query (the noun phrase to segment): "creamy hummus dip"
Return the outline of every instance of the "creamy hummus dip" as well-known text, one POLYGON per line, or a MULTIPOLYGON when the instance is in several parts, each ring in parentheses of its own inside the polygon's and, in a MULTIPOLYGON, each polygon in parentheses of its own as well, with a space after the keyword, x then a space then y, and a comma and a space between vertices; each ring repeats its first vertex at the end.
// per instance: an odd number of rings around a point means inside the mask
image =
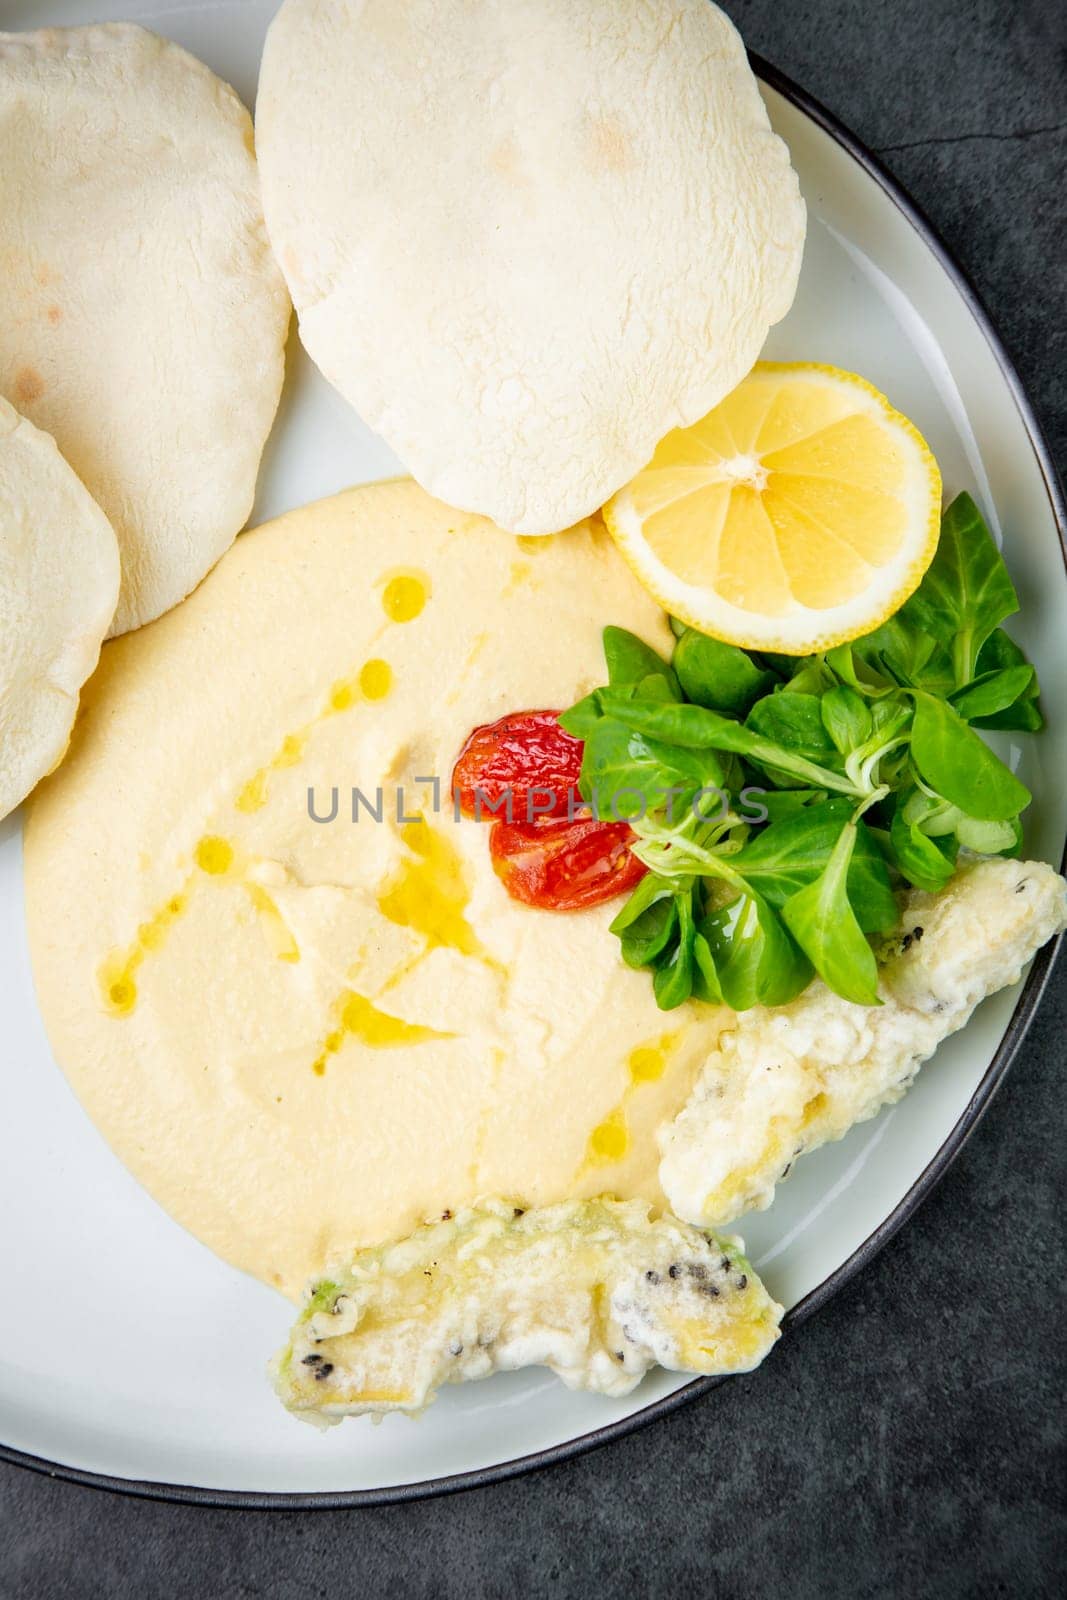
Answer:
POLYGON ((615 905, 570 914, 535 910, 510 900, 490 864, 488 825, 454 818, 447 794, 453 762, 472 728, 516 709, 564 708, 602 680, 601 626, 614 622, 669 650, 669 628, 597 525, 546 538, 516 540, 484 520, 449 509, 406 480, 367 486, 290 514, 244 536, 185 604, 148 627, 110 643, 87 689, 69 757, 33 800, 24 840, 28 921, 36 988, 53 1049, 83 1104, 122 1160, 170 1213, 221 1256, 293 1296, 336 1255, 405 1234, 423 1220, 490 1194, 538 1205, 605 1192, 660 1202, 654 1129, 681 1108, 727 1014, 707 1007, 658 1012, 646 974, 626 969, 606 928, 615 905))

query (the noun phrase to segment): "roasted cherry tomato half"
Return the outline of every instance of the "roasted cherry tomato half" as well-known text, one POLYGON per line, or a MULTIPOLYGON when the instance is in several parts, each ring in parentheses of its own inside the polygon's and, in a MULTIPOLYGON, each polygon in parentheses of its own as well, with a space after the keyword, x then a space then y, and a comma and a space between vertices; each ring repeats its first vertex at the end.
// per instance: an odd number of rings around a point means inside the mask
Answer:
POLYGON ((494 869, 512 898, 534 907, 558 911, 578 910, 599 904, 631 890, 647 870, 628 848, 635 835, 626 823, 597 821, 589 817, 571 821, 547 819, 539 822, 495 822, 490 831, 490 850, 494 869))
POLYGON ((575 807, 580 805, 578 786, 584 744, 559 727, 557 711, 541 710, 512 713, 474 730, 464 746, 453 771, 452 786, 464 815, 490 821, 496 816, 519 823, 543 816, 548 817, 568 816, 568 797, 573 794, 575 807), (510 791, 511 811, 504 809, 510 791))

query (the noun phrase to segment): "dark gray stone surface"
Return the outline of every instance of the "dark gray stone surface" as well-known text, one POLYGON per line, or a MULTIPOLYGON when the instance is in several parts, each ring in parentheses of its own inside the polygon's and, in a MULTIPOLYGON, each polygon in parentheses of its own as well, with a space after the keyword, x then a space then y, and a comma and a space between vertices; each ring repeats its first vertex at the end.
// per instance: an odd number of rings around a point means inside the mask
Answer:
MULTIPOLYGON (((1067 1252, 1060 1197, 1065 1191, 1067 963, 1061 961, 1044 1008, 1002 1093, 939 1190, 878 1260, 750 1379, 736 1381, 664 1421, 587 1457, 506 1484, 432 1502, 341 1513, 235 1513, 139 1502, 0 1467, 0 1596, 5 1600, 111 1600, 188 1594, 207 1597, 468 1596, 748 1596, 785 1590, 800 1600, 864 1600, 868 1597, 1034 1597, 1067 1593, 1067 1527, 1062 1396, 1067 1370, 1061 1319, 1067 1252)), ((732 13, 751 44, 826 103, 891 165, 955 247, 1000 325, 1061 465, 1067 458, 1064 175, 1067 168, 1067 23, 1057 0, 733 0, 732 13)))

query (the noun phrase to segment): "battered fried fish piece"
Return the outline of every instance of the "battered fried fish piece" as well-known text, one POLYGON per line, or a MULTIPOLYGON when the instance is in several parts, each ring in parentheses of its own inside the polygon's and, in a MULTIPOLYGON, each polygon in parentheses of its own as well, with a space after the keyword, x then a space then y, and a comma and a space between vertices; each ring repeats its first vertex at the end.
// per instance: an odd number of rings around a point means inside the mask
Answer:
POLYGON ((685 1108, 660 1132, 660 1183, 675 1214, 701 1227, 722 1225, 750 1210, 765 1210, 796 1157, 840 1137, 902 1096, 942 1040, 964 1026, 981 1000, 1016 982, 1037 950, 1067 925, 1067 884, 1049 865, 991 858, 967 864, 940 894, 909 892, 902 914, 902 930, 881 949, 880 1006, 866 1007, 841 999, 817 980, 789 1006, 743 1012, 708 1060, 685 1108))
POLYGON ((418 1230, 400 1242, 362 1251, 328 1280, 312 1285, 288 1345, 271 1366, 277 1394, 294 1415, 324 1427, 359 1413, 419 1412, 434 1399, 439 1386, 532 1365, 547 1365, 568 1387, 617 1396, 628 1394, 652 1365, 706 1375, 751 1371, 776 1343, 781 1312, 744 1258, 738 1240, 707 1235, 668 1216, 651 1220, 646 1204, 598 1199, 524 1210, 501 1200, 486 1201, 418 1230))

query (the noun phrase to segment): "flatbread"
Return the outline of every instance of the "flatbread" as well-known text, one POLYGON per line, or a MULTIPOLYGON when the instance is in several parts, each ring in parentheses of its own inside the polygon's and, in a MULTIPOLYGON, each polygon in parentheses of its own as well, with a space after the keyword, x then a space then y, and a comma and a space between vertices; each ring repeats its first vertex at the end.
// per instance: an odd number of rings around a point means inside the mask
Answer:
POLYGON ((135 26, 111 25, 0 36, 0 393, 49 432, 111 520, 120 541, 124 580, 112 631, 122 633, 165 612, 189 592, 229 545, 251 511, 259 459, 279 401, 289 303, 265 235, 249 115, 231 90, 183 49, 135 26))
POLYGON ((0 817, 6 816, 63 757, 73 725, 81 686, 93 670, 114 611, 119 589, 119 559, 116 537, 106 517, 58 451, 54 441, 0 398, 0 817))
POLYGON ((538 534, 559 530, 591 512, 647 462, 662 435, 698 419, 742 379, 795 295, 806 215, 785 145, 774 134, 736 29, 709 0, 324 0, 285 0, 267 36, 257 108, 257 138, 268 228, 297 308, 303 343, 325 375, 387 440, 424 487, 451 504, 488 515, 509 530, 538 534))

